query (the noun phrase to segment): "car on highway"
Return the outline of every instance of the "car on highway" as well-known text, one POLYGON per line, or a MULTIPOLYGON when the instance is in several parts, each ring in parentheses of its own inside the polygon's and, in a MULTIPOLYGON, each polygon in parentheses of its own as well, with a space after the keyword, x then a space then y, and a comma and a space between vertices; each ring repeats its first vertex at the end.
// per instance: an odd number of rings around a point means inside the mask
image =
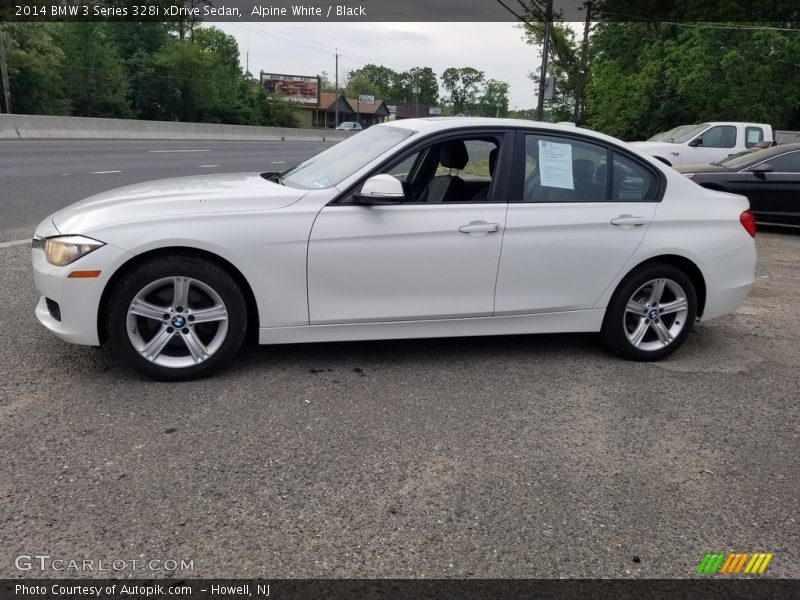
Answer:
POLYGON ((711 164, 685 165, 675 169, 699 185, 709 189, 740 194, 745 196, 749 199, 752 212, 758 222, 791 225, 800 225, 800 142, 769 147, 753 152, 746 152, 711 164))
POLYGON ((64 341, 88 345, 106 344, 136 370, 160 380, 190 379, 210 374, 232 360, 250 331, 261 344, 597 331, 604 345, 623 357, 644 362, 664 358, 681 346, 696 321, 716 318, 737 309, 755 280, 755 227, 746 197, 702 188, 654 158, 615 138, 580 128, 518 120, 478 118, 422 118, 374 126, 283 172, 226 174, 176 178, 128 186, 93 196, 56 212, 37 226, 32 245, 34 283, 41 296, 35 313, 42 324, 64 341))
POLYGON ((362 131, 362 126, 357 122, 347 121, 340 124, 335 130, 348 131, 362 131))

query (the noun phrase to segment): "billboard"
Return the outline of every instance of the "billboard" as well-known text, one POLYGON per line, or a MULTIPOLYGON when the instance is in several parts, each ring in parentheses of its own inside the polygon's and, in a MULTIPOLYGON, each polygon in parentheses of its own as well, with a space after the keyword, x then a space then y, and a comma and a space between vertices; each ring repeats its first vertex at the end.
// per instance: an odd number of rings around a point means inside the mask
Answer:
POLYGON ((375 96, 371 95, 367 95, 362 94, 358 95, 358 103, 363 104, 375 105, 375 96))
POLYGON ((319 76, 308 76, 266 73, 262 71, 260 75, 261 84, 267 91, 279 94, 297 103, 315 107, 319 107, 319 97, 321 88, 319 76))

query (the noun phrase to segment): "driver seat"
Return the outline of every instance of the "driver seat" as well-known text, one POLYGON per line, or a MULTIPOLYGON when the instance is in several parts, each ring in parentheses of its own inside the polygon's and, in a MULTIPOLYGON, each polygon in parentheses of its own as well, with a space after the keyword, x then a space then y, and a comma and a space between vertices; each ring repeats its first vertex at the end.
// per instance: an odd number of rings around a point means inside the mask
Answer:
MULTIPOLYGON (((418 198, 418 202, 435 203, 459 201, 464 200, 468 192, 467 185, 458 175, 447 174, 433 177, 423 189, 418 198)), ((444 144, 441 148, 439 161, 441 166, 448 169, 460 171, 468 164, 468 152, 465 144, 461 139, 444 144)))

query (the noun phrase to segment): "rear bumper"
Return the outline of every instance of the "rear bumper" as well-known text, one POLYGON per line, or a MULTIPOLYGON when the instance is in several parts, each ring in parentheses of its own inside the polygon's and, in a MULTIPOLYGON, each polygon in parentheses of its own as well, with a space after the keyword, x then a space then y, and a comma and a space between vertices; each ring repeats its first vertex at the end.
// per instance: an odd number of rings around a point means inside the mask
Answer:
POLYGON ((705 321, 719 317, 734 311, 740 306, 747 296, 753 284, 757 257, 755 243, 751 242, 736 250, 699 265, 706 283, 707 296, 704 310, 700 320, 705 321))

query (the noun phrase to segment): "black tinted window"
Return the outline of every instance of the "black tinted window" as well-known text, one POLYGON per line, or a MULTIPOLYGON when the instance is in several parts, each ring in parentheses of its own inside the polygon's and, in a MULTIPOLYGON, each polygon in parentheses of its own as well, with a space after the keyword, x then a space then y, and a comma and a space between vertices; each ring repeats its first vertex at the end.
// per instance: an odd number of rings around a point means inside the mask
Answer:
POLYGON ((607 151, 604 147, 580 140, 560 137, 526 134, 525 171, 525 181, 523 193, 523 202, 555 203, 560 202, 601 202, 607 199, 606 175, 607 151))
POLYGON ((613 162, 612 201, 619 202, 658 201, 657 195, 658 187, 656 178, 650 170, 637 162, 619 154, 613 153, 613 162))
POLYGON ((736 146, 736 126, 716 126, 701 134, 700 139, 702 139, 701 147, 730 148, 736 146))
POLYGON ((773 172, 780 173, 800 173, 800 151, 797 151, 777 156, 767 160, 766 163, 771 165, 773 168, 773 172))

